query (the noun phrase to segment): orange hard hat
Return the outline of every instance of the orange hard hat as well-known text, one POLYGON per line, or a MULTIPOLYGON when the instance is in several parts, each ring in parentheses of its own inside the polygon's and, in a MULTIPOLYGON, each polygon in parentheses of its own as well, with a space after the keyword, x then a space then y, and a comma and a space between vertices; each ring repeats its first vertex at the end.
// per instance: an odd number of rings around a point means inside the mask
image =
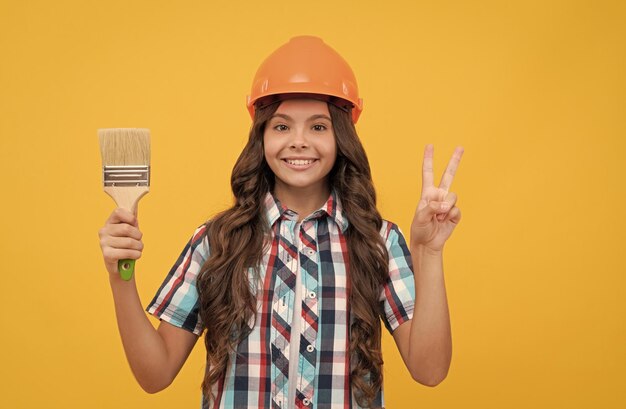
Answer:
POLYGON ((352 121, 356 123, 363 109, 363 101, 359 97, 356 79, 352 70, 346 61, 320 38, 312 36, 299 36, 291 38, 289 42, 281 46, 265 59, 258 69, 253 81, 251 93, 247 98, 247 107, 253 119, 256 106, 261 106, 279 100, 301 96, 306 96, 326 100, 346 110, 352 107, 352 121))

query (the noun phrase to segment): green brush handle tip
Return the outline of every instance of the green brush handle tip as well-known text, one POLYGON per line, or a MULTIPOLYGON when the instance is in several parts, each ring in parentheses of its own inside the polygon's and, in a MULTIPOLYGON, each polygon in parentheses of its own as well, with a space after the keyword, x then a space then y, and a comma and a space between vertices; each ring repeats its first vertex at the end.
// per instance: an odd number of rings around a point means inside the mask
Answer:
POLYGON ((135 260, 125 259, 127 260, 119 260, 118 263, 118 268, 120 275, 123 280, 128 281, 131 279, 134 272, 135 262, 135 260))

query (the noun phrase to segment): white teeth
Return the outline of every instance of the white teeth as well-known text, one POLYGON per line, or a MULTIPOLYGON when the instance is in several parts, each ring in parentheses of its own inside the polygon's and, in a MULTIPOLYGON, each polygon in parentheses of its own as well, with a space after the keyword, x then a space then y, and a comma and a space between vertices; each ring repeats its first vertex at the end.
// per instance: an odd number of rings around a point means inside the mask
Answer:
POLYGON ((312 160, 291 160, 287 159, 286 162, 292 165, 297 165, 301 166, 310 164, 314 161, 312 160))

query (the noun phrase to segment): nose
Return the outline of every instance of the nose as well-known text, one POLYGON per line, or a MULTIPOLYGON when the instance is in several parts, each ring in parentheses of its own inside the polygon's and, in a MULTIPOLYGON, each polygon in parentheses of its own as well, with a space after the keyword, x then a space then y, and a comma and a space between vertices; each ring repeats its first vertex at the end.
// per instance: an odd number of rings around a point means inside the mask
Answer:
POLYGON ((308 143, 307 138, 305 134, 305 130, 299 127, 292 132, 292 137, 290 141, 290 148, 293 149, 303 149, 307 147, 308 147, 308 143))

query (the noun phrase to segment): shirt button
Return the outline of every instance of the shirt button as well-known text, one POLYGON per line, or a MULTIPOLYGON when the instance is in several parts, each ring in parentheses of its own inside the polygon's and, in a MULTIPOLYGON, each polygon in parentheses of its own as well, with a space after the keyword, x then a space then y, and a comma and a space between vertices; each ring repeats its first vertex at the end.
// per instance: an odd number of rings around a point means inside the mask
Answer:
POLYGON ((316 293, 314 291, 310 291, 308 294, 308 297, 312 299, 314 299, 316 297, 316 293))
POLYGON ((304 398, 303 400, 303 404, 306 406, 307 406, 311 403, 309 399, 308 398, 304 398))
POLYGON ((307 253, 309 256, 313 256, 315 253, 315 251, 311 249, 309 249, 308 248, 307 253))
POLYGON ((313 352, 315 348, 314 347, 313 345, 308 345, 306 349, 307 349, 308 352, 313 352))

